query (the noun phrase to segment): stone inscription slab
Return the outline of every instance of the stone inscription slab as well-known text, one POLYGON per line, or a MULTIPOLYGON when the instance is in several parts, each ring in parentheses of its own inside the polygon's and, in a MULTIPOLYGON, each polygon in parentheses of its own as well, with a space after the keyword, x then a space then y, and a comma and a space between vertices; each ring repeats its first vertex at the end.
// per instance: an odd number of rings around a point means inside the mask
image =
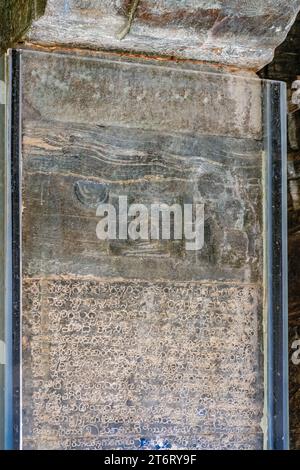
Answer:
POLYGON ((214 446, 228 448, 251 448, 254 442, 259 445, 262 394, 258 387, 261 370, 260 355, 256 348, 260 337, 260 322, 257 316, 261 291, 255 287, 211 285, 171 282, 114 282, 70 279, 37 280, 25 279, 24 284, 23 351, 24 357, 24 415, 23 420, 24 444, 26 448, 95 448, 117 449, 148 448, 210 448, 214 446), (245 436, 240 440, 239 433, 245 436))
POLYGON ((262 323, 263 319, 263 182, 262 89, 260 80, 134 62, 21 50, 22 131, 23 353, 23 448, 122 449, 195 448, 261 448, 263 437, 261 426, 264 403, 262 323), (100 240, 95 232, 99 219, 96 210, 101 201, 116 207, 120 196, 127 198, 130 204, 143 204, 147 209, 154 203, 176 204, 180 207, 191 203, 204 205, 203 245, 198 251, 187 251, 185 238, 148 240, 116 239, 100 240))

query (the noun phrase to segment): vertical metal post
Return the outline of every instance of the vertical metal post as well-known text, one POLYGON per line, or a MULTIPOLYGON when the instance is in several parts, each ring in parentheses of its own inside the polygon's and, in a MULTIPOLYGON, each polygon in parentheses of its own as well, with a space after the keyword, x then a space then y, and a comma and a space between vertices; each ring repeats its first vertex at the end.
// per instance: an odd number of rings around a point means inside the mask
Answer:
POLYGON ((20 214, 19 210, 20 204, 19 172, 20 130, 19 95, 20 84, 19 73, 19 55, 13 51, 8 55, 0 57, 0 207, 0 449, 19 449, 20 423, 20 284, 20 233, 19 226, 20 214))
POLYGON ((5 140, 6 116, 5 109, 6 97, 5 74, 5 57, 3 54, 0 58, 0 449, 4 449, 5 445, 4 441, 5 431, 5 397, 5 364, 6 360, 5 333, 5 291, 4 287, 5 281, 5 253, 4 249, 5 243, 5 140))
POLYGON ((282 82, 266 82, 264 86, 265 94, 265 131, 267 152, 265 188, 266 194, 266 284, 267 293, 266 297, 267 305, 267 404, 268 426, 268 448, 272 450, 287 450, 289 446, 288 366, 288 314, 287 281, 287 197, 286 124, 287 115, 286 110, 286 85, 282 82))
POLYGON ((20 64, 21 60, 21 55, 18 50, 12 49, 10 53, 10 94, 11 98, 10 103, 10 134, 9 138, 10 146, 9 152, 10 180, 9 188, 10 198, 9 204, 10 220, 12 222, 7 224, 8 228, 8 241, 7 245, 10 254, 6 255, 9 261, 7 272, 7 283, 10 285, 11 293, 6 302, 10 305, 11 319, 11 342, 10 346, 12 367, 11 372, 12 397, 13 403, 11 421, 12 422, 13 438, 12 447, 18 450, 21 446, 21 369, 22 365, 21 354, 21 230, 20 226, 21 222, 21 194, 20 163, 21 141, 21 121, 20 100, 21 80, 20 76, 21 72, 20 64))

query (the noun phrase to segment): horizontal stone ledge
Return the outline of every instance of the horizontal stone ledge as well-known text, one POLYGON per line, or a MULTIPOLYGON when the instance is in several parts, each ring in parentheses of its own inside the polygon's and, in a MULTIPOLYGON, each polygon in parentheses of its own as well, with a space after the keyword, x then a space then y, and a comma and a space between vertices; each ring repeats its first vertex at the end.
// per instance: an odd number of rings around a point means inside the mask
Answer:
POLYGON ((154 1, 142 0, 135 2, 131 0, 66 0, 48 0, 45 15, 34 23, 27 35, 27 40, 34 43, 52 45, 63 45, 93 49, 125 51, 206 61, 258 70, 271 61, 276 47, 283 42, 300 8, 299 0, 227 0, 226 2, 197 0, 158 0, 154 1), (130 12, 134 13, 130 22, 130 12), (136 10, 131 9, 136 4, 136 10))

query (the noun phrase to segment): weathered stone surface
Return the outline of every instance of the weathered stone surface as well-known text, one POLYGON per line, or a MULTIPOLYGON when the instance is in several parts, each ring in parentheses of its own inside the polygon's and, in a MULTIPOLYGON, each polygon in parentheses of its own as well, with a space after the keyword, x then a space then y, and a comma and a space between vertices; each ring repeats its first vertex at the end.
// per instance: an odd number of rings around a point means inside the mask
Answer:
POLYGON ((262 203, 263 140, 261 131, 262 91, 260 80, 147 65, 22 50, 22 59, 23 255, 23 448, 183 448, 261 448, 263 436, 260 426, 263 413, 262 297, 262 248, 263 244, 262 203), (127 195, 130 202, 180 204, 195 199, 205 204, 205 242, 202 250, 191 253, 184 249, 184 240, 140 243, 126 240, 99 241, 96 236, 96 205, 102 199, 114 203, 118 195, 127 195), (237 108, 236 97, 240 103, 241 92, 246 108, 237 108), (205 102, 212 103, 212 111, 206 115, 205 102))
POLYGON ((160 278, 169 279, 177 278, 180 269, 180 280, 199 279, 256 282, 261 276, 260 258, 262 251, 261 226, 262 221, 261 192, 261 142, 255 139, 261 138, 261 81, 211 74, 202 74, 181 70, 173 71, 163 67, 159 69, 142 65, 94 60, 80 60, 75 57, 40 54, 24 51, 24 136, 23 141, 24 199, 27 221, 24 231, 24 246, 33 256, 24 259, 23 269, 31 276, 38 275, 42 269, 45 274, 85 273, 100 276, 156 279, 159 271, 160 278), (88 185, 97 184, 107 189, 107 202, 116 203, 118 196, 125 195, 133 203, 151 204, 161 197, 166 204, 203 201, 206 207, 205 248, 198 253, 185 252, 183 241, 173 242, 163 241, 147 243, 101 242, 95 240, 96 207, 78 198, 77 187, 78 183, 88 185), (241 115, 236 105, 239 100, 237 90, 243 93, 248 104, 241 115), (211 113, 207 113, 203 103, 212 102, 213 96, 217 96, 211 113), (171 94, 166 90, 171 76, 175 85, 171 94), (64 237, 61 230, 49 230, 49 223, 63 228, 64 237), (117 91, 111 84, 122 82, 117 91), (226 102, 227 120, 222 118, 226 102), (241 134, 253 139, 237 139, 241 134), (76 87, 80 81, 80 97, 76 87), (47 187, 46 197, 41 197, 47 187))
POLYGON ((139 1, 132 23, 127 35, 120 41, 120 33, 126 26, 134 2, 127 0, 94 0, 87 2, 83 0, 48 0, 46 14, 34 24, 27 36, 28 40, 38 44, 75 46, 93 49, 105 49, 163 55, 213 62, 247 68, 258 69, 271 61, 274 50, 284 39, 295 18, 300 6, 299 0, 235 0, 219 1, 189 0, 179 1, 173 0, 139 1))
POLYGON ((28 50, 26 54, 26 80, 24 80, 24 92, 31 90, 34 83, 35 91, 26 110, 27 116, 62 122, 71 122, 81 124, 88 122, 94 125, 129 127, 134 129, 155 130, 161 132, 200 135, 213 135, 260 139, 262 131, 261 102, 261 82, 252 78, 212 73, 203 74, 198 81, 199 71, 148 65, 146 61, 135 62, 135 67, 125 60, 107 60, 105 56, 100 61, 86 57, 81 60, 77 57, 64 54, 35 53, 28 50), (98 73, 101 62, 101 75, 98 73))
POLYGON ((9 47, 23 36, 33 20, 37 18, 45 12, 46 0, 0 0, 0 55, 9 47))
POLYGON ((260 319, 257 315, 261 293, 257 287, 212 285, 171 282, 112 282, 80 279, 54 280, 37 280, 25 279, 24 284, 23 347, 24 403, 23 428, 25 448, 53 447, 58 448, 147 449, 164 448, 199 449, 207 447, 242 448, 260 447, 262 443, 262 432, 260 428, 262 391, 258 384, 262 379, 261 357, 257 346, 260 341, 260 319))

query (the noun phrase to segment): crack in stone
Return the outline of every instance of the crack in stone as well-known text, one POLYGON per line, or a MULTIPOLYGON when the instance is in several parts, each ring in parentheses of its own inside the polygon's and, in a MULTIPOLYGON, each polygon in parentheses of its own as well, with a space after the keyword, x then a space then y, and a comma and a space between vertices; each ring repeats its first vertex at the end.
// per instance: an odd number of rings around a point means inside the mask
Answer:
POLYGON ((128 18, 127 22, 124 28, 118 33, 117 38, 120 40, 124 39, 130 31, 132 23, 136 13, 137 8, 139 4, 140 0, 133 0, 130 7, 129 11, 128 18))

